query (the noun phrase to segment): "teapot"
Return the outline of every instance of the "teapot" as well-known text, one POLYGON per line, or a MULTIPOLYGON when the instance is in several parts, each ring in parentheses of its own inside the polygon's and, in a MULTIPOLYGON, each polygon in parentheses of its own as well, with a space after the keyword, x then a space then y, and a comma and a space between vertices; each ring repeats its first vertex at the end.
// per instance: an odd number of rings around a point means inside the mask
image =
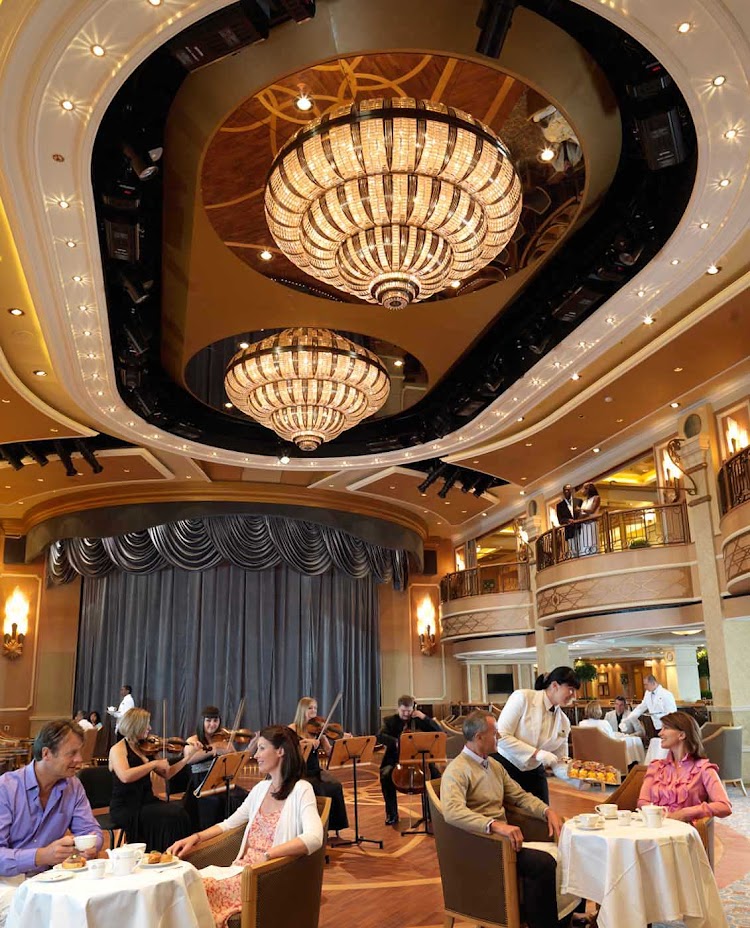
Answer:
POLYGON ((112 871, 114 875, 128 875, 133 871, 139 862, 143 852, 139 846, 135 845, 125 845, 118 848, 111 848, 107 849, 107 853, 112 861, 112 871))

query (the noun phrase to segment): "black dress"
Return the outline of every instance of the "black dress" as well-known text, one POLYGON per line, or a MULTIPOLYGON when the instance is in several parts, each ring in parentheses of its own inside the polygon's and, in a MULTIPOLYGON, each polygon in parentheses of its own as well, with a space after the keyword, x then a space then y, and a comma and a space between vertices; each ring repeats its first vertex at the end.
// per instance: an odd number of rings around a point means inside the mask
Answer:
POLYGON ((317 751, 313 749, 308 757, 305 777, 310 783, 316 796, 327 797, 331 798, 331 808, 329 820, 329 830, 338 831, 349 827, 348 816, 344 796, 342 784, 331 775, 321 769, 317 751))
POLYGON ((213 763, 213 757, 190 766, 190 779, 184 794, 183 805, 191 820, 192 831, 202 831, 228 818, 242 803, 248 794, 245 790, 234 785, 230 791, 229 806, 227 810, 227 800, 225 791, 196 799, 194 792, 204 780, 213 763))
MULTIPOLYGON (((110 815, 116 826, 125 831, 128 842, 145 842, 148 850, 164 851, 177 840, 188 836, 191 832, 190 819, 180 802, 164 802, 153 795, 150 774, 130 783, 124 783, 112 772, 113 786, 110 804, 110 815)), ((134 752, 126 741, 128 765, 132 768, 143 765, 145 761, 134 752)))

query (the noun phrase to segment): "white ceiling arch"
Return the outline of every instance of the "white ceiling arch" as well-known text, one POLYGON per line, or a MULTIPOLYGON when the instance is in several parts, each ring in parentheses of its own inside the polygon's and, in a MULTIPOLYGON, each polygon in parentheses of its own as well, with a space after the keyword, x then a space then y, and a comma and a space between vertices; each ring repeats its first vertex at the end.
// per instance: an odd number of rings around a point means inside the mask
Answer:
MULTIPOLYGON (((227 0, 165 0, 156 7, 148 0, 56 0, 53 17, 49 3, 28 1, 22 8, 3 66, 0 99, 6 129, 2 141, 2 197, 10 215, 19 250, 56 372, 75 401, 100 429, 130 441, 193 457, 242 466, 279 467, 276 458, 232 452, 180 439, 154 428, 124 405, 117 394, 108 329, 94 205, 89 176, 92 147, 100 119, 119 88, 142 60, 179 30, 227 4, 227 0), (90 53, 95 43, 107 50, 102 58, 90 53), (63 198, 71 208, 60 209, 63 198), (66 99, 74 108, 62 109, 66 99)), ((318 458, 294 459, 287 468, 356 468, 398 464, 458 451, 500 435, 560 386, 580 364, 588 364, 641 324, 644 317, 683 292, 738 241, 750 212, 750 191, 746 180, 750 119, 750 49, 740 6, 742 0, 694 0, 687 13, 683 0, 574 0, 610 20, 654 52, 675 78, 691 111, 699 139, 698 175, 689 207, 670 241, 640 274, 577 329, 552 355, 541 360, 522 380, 464 428, 440 440, 404 451, 344 459, 318 458), (684 34, 676 29, 689 15, 691 28, 684 34), (718 74, 727 78, 720 88, 711 83, 718 74), (723 134, 733 127, 739 131, 730 142, 723 134)), ((385 17, 398 0, 380 0, 385 17)), ((319 4, 318 17, 326 16, 326 2, 319 4)))

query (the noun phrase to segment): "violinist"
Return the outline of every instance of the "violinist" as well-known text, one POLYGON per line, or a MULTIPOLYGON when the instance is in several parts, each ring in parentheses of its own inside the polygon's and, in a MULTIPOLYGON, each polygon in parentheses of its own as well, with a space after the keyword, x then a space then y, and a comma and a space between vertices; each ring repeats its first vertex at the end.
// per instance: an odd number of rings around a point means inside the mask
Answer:
POLYGON ((303 697, 299 701, 293 723, 288 726, 300 737, 302 744, 311 742, 313 747, 308 757, 305 778, 310 782, 316 795, 329 797, 331 801, 331 809, 329 821, 329 828, 337 833, 341 830, 349 827, 348 816, 341 783, 326 771, 321 769, 318 753, 320 745, 330 756, 331 742, 326 734, 318 735, 325 720, 318 717, 318 703, 313 697, 303 697))
MULTIPOLYGON (((206 706, 202 710, 195 734, 188 738, 183 754, 189 759, 190 773, 190 780, 184 795, 183 804, 190 817, 194 830, 205 830, 226 818, 226 799, 223 793, 195 798, 194 791, 203 782, 216 756, 236 751, 230 739, 232 733, 223 727, 220 710, 215 706, 206 706)), ((237 787, 233 787, 230 803, 232 812, 246 797, 247 793, 237 787)))
MULTIPOLYGON (((404 695, 398 699, 398 710, 396 714, 385 717, 377 737, 377 743, 384 745, 385 750, 380 770, 380 781, 386 809, 385 825, 393 825, 399 822, 397 791, 392 779, 392 773, 399 760, 399 738, 404 731, 441 731, 440 726, 417 708, 414 696, 404 695)), ((430 765, 432 777, 441 776, 434 765, 430 765)))
POLYGON ((191 831, 190 820, 181 803, 160 801, 152 792, 151 772, 168 780, 184 768, 195 751, 194 747, 186 750, 186 755, 172 765, 165 756, 150 760, 144 750, 148 745, 147 737, 150 731, 150 713, 142 708, 135 707, 129 710, 119 723, 122 739, 113 745, 109 753, 109 769, 112 773, 113 785, 110 803, 110 815, 116 827, 125 830, 128 842, 146 842, 149 850, 164 850, 175 841, 188 835, 191 831))

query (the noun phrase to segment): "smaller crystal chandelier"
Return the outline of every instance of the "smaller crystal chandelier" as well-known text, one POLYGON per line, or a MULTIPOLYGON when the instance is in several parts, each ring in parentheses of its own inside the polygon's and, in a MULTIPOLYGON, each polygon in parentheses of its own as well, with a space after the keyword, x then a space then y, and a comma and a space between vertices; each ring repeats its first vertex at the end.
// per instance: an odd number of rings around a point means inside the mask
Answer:
POLYGON ((341 432, 354 426, 380 409, 389 395, 390 381, 385 367, 375 354, 330 330, 310 327, 291 328, 252 344, 237 353, 228 364, 225 376, 226 394, 235 407, 285 439, 294 442, 302 451, 314 451, 324 442, 336 438, 341 432))
POLYGON ((17 586, 6 602, 5 607, 5 620, 3 628, 3 655, 12 661, 22 656, 24 640, 28 630, 29 602, 17 586))

